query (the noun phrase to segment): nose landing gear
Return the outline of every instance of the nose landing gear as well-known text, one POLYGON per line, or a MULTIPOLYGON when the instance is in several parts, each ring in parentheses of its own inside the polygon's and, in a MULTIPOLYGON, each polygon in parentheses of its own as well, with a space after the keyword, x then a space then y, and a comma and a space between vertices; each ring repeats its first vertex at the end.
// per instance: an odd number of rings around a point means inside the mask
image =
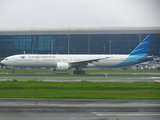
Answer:
POLYGON ((15 71, 16 70, 12 69, 12 73, 15 73, 15 71))

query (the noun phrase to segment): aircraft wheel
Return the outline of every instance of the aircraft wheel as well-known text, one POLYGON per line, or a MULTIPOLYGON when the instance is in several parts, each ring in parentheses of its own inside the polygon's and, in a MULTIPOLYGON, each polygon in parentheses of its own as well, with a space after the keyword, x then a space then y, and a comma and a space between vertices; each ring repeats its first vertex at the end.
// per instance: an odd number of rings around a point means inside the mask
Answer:
POLYGON ((73 71, 73 74, 85 74, 85 71, 80 71, 82 70, 78 71, 73 71))
POLYGON ((15 73, 15 70, 12 70, 12 73, 15 73))
POLYGON ((77 74, 77 71, 73 71, 73 74, 77 74))
POLYGON ((78 74, 85 74, 85 71, 78 71, 78 74))

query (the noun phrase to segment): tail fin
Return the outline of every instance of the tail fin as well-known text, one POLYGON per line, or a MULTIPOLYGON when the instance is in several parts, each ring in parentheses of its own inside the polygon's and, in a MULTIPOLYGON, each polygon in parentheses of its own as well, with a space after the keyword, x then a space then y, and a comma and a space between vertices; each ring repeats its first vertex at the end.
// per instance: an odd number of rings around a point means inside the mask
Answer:
POLYGON ((130 56, 134 55, 132 56, 137 55, 143 57, 145 57, 147 54, 148 50, 153 38, 153 35, 148 35, 135 49, 131 52, 129 56, 130 56))

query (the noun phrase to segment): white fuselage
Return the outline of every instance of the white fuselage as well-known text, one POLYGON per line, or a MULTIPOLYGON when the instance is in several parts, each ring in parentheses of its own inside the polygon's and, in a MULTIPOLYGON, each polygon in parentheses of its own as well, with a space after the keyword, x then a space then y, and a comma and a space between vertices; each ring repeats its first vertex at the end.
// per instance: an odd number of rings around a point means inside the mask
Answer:
POLYGON ((75 62, 88 60, 95 59, 99 59, 99 60, 88 63, 86 67, 112 67, 126 60, 127 63, 126 57, 127 59, 129 55, 49 55, 41 54, 37 55, 31 54, 25 55, 21 54, 23 55, 18 55, 10 56, 4 59, 2 62, 5 65, 7 65, 15 67, 56 67, 57 63, 73 63, 75 62))

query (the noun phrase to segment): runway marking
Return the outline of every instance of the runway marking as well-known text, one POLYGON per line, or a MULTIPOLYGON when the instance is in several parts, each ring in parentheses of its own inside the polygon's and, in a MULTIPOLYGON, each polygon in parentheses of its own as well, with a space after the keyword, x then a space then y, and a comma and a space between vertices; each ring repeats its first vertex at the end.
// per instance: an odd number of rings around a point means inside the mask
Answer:
POLYGON ((99 114, 93 113, 99 116, 159 116, 160 114, 99 114))
POLYGON ((156 82, 160 82, 160 80, 153 80, 156 82))

